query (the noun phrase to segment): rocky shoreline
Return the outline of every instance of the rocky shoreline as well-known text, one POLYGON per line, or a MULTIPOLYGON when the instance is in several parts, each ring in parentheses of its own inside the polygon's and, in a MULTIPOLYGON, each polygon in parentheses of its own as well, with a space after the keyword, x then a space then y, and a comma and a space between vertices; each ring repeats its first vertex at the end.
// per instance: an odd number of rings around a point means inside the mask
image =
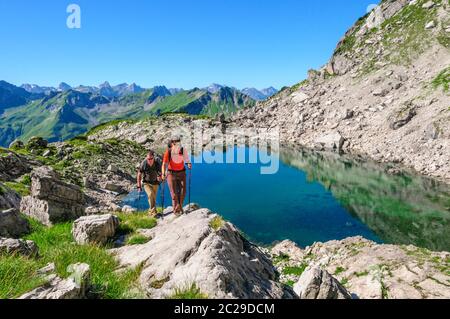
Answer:
POLYGON ((317 243, 303 250, 288 240, 269 248, 256 246, 242 236, 241 232, 233 225, 207 209, 202 209, 195 205, 186 207, 187 215, 177 218, 169 207, 164 212, 164 218, 154 222, 144 215, 136 214, 130 209, 123 213, 118 209, 103 208, 103 213, 94 215, 88 210, 69 209, 71 200, 78 198, 82 188, 61 180, 59 175, 50 168, 39 167, 31 169, 30 194, 22 199, 22 212, 29 216, 25 218, 15 209, 0 212, 1 250, 2 258, 30 258, 38 264, 41 258, 51 263, 36 271, 29 280, 41 283, 38 287, 17 297, 28 299, 56 299, 101 297, 98 292, 91 291, 91 273, 98 271, 95 260, 100 253, 113 258, 111 266, 117 274, 133 274, 133 281, 124 293, 123 298, 171 298, 177 295, 184 297, 191 293, 196 298, 231 298, 246 299, 265 298, 312 299, 329 298, 334 299, 433 298, 450 298, 450 252, 434 252, 413 246, 381 245, 359 237, 324 243, 317 243), (92 265, 74 262, 61 271, 61 261, 47 256, 47 249, 39 241, 42 235, 36 237, 38 242, 27 239, 30 232, 30 218, 47 225, 40 231, 48 231, 70 222, 67 246, 82 251, 91 247, 104 247, 92 257, 92 265), (130 230, 129 223, 137 218, 141 220, 130 230), (61 209, 52 209, 58 207, 67 207, 67 214, 61 214, 61 209), (117 247, 111 249, 111 240, 117 247))

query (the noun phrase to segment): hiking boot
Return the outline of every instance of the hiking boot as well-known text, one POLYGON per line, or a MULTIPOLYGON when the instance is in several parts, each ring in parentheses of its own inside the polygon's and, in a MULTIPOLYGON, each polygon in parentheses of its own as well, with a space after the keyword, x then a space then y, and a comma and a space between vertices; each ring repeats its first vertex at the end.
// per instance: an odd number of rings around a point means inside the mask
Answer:
POLYGON ((153 209, 149 211, 149 216, 153 218, 156 218, 158 214, 157 215, 157 210, 155 209, 153 209))

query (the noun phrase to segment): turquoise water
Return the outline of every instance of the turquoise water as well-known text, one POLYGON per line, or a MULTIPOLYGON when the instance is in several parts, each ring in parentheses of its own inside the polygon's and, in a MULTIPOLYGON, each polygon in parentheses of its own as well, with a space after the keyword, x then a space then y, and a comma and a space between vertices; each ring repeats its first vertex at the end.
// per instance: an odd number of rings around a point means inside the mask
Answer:
MULTIPOLYGON (((450 193, 448 187, 404 173, 391 176, 385 172, 385 167, 332 155, 328 156, 319 153, 289 150, 281 150, 281 159, 278 172, 272 175, 260 175, 261 164, 199 164, 196 156, 192 173, 191 200, 218 213, 241 229, 250 239, 258 243, 267 245, 289 238, 304 247, 318 241, 326 241, 359 235, 377 242, 412 244, 438 250, 449 250, 450 193)), ((137 199, 137 192, 132 192, 124 202, 141 210, 149 208, 145 198, 137 199)), ((166 188, 165 207, 170 204, 169 192, 166 188)), ((229 148, 224 156, 231 152, 236 155, 238 148, 229 148)), ((159 196, 158 205, 162 204, 159 196)))

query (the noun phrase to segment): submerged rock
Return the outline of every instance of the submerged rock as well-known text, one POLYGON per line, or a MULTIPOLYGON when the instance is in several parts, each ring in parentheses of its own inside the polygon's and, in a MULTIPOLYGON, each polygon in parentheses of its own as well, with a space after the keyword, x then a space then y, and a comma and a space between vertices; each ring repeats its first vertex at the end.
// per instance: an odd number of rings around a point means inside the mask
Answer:
POLYGON ((269 258, 256 246, 247 241, 233 225, 224 221, 218 216, 204 208, 178 218, 167 218, 151 231, 152 240, 146 244, 122 247, 111 251, 116 257, 120 265, 125 268, 133 268, 143 264, 143 269, 140 279, 141 286, 147 291, 149 297, 156 298, 164 298, 169 297, 178 289, 195 284, 201 292, 211 298, 295 298, 294 292, 290 289, 277 282, 277 274, 269 258))

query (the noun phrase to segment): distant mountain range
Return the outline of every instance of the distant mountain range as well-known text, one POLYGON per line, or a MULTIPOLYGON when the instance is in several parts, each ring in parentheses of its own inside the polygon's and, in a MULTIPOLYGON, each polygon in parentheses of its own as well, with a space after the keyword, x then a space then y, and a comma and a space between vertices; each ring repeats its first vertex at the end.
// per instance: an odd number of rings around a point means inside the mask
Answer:
POLYGON ((85 132, 92 127, 116 119, 139 118, 170 113, 187 113, 193 115, 206 115, 213 116, 220 113, 229 114, 237 110, 254 106, 256 102, 252 97, 234 88, 215 84, 203 89, 195 88, 191 90, 175 89, 169 89, 164 86, 159 86, 149 89, 145 89, 135 84, 120 84, 112 87, 107 81, 97 87, 87 86, 80 86, 73 88, 63 82, 56 88, 26 84, 18 87, 4 81, 0 81, 0 146, 7 146, 16 139, 26 140, 33 136, 41 136, 53 142, 70 138, 85 132))
POLYGON ((246 88, 241 91, 243 93, 249 96, 255 100, 258 101, 262 101, 267 99, 278 93, 278 90, 272 87, 267 88, 262 90, 258 90, 254 88, 246 88))
MULTIPOLYGON (((66 83, 62 82, 57 88, 53 87, 42 87, 35 84, 24 84, 20 87, 31 93, 36 94, 48 94, 51 92, 56 92, 72 90, 78 91, 84 93, 88 93, 99 94, 109 98, 115 98, 124 96, 130 94, 141 93, 147 90, 134 83, 130 84, 124 83, 115 86, 111 86, 109 82, 105 82, 97 86, 87 86, 81 85, 77 87, 72 87, 66 83)), ((256 101, 262 101, 276 94, 278 90, 272 87, 270 87, 265 89, 259 90, 255 88, 246 88, 240 91, 242 93, 249 96, 256 101)), ((221 89, 228 86, 213 83, 213 84, 203 89, 215 95, 221 89)), ((172 95, 184 91, 182 88, 170 88, 169 90, 172 95)), ((237 89, 232 87, 232 89, 238 90, 237 89)))

